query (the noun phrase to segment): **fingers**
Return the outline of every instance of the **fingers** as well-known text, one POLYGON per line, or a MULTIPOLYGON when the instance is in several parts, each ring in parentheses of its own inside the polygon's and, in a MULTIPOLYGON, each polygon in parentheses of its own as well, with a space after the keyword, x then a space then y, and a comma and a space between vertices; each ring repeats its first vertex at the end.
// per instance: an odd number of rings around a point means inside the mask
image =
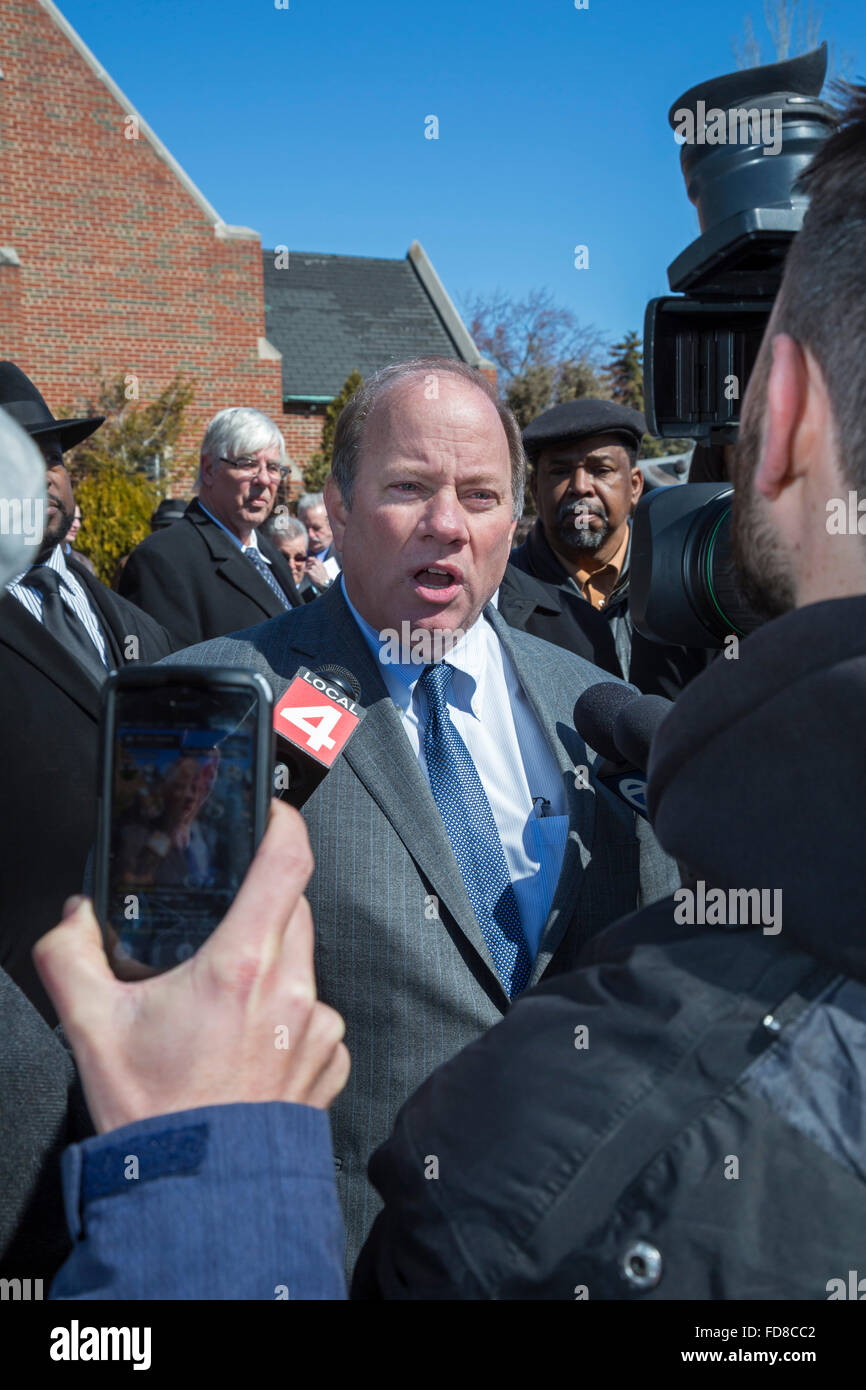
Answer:
POLYGON ((292 979, 296 985, 301 985, 310 1001, 315 1001, 317 994, 314 964, 314 924, 310 907, 307 898, 302 896, 282 937, 278 965, 280 979, 292 979))
MULTIPOLYGON (((246 975, 256 978, 272 965, 280 952, 284 932, 294 914, 315 865, 305 825, 298 812, 286 804, 274 800, 271 805, 268 827, 234 902, 223 920, 197 954, 211 965, 237 979, 246 975)), ((308 945, 299 947, 294 965, 304 982, 312 986, 312 940, 308 945)))
POLYGON ((350 1067, 349 1054, 342 1041, 345 1031, 345 1024, 342 1016, 328 1005, 316 1003, 311 1011, 306 1025, 294 1045, 286 1099, 325 1108, 341 1090, 348 1076, 350 1067))
POLYGON ((334 1050, 329 1061, 310 1089, 306 1103, 315 1108, 327 1109, 341 1092, 345 1086, 351 1070, 351 1061, 350 1054, 345 1044, 340 1042, 334 1050))
POLYGON ((32 955, 39 976, 69 1036, 91 1018, 102 1012, 107 990, 113 990, 116 983, 105 954, 101 933, 88 898, 69 899, 64 908, 64 919, 34 945, 32 955))

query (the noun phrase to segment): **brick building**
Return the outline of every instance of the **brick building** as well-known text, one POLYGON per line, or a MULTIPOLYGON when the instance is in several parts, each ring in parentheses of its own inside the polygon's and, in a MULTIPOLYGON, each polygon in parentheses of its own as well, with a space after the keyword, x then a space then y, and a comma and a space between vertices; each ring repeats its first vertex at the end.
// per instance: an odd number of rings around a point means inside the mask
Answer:
MULTIPOLYGON (((417 352, 437 352, 472 362, 490 373, 420 246, 414 242, 404 261, 262 250, 256 231, 226 224, 90 52, 51 0, 0 0, 0 357, 18 361, 56 411, 71 404, 103 375, 134 374, 142 400, 153 399, 179 369, 195 378, 197 393, 181 448, 188 459, 197 448, 206 419, 230 403, 254 406, 279 421, 296 475, 319 444, 324 408, 355 366, 365 375, 387 362, 417 352)), ((189 467, 175 467, 171 491, 185 492, 191 480, 189 467)))

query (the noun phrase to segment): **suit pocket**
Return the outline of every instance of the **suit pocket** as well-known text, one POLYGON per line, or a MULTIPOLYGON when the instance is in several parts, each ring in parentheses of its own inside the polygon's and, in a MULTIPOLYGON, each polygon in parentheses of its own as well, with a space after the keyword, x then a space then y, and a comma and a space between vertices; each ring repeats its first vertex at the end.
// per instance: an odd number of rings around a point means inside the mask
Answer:
POLYGON ((549 914, 559 879, 569 830, 569 817, 564 815, 540 818, 533 816, 528 820, 529 851, 539 865, 539 877, 538 892, 545 905, 545 913, 549 914))

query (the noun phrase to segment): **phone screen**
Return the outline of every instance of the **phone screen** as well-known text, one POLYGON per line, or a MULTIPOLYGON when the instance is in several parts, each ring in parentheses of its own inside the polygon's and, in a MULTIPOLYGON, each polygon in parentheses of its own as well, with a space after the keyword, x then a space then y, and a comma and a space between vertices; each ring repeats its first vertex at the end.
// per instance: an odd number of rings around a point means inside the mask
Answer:
POLYGON ((259 702, 251 691, 203 689, 174 684, 143 690, 118 690, 116 697, 111 784, 112 799, 107 860, 106 928, 115 953, 161 972, 190 957, 218 925, 239 889, 255 850, 255 757, 259 702))

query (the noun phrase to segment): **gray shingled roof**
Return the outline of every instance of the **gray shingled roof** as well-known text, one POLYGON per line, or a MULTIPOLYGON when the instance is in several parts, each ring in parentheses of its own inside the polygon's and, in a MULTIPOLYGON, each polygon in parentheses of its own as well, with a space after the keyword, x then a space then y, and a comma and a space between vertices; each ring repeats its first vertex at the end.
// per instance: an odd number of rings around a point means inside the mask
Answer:
POLYGON ((461 355, 409 258, 399 260, 298 252, 290 251, 288 268, 275 268, 276 251, 263 251, 266 334, 270 343, 282 353, 283 397, 319 398, 336 396, 353 367, 365 378, 389 362, 424 354, 457 357, 461 355))

